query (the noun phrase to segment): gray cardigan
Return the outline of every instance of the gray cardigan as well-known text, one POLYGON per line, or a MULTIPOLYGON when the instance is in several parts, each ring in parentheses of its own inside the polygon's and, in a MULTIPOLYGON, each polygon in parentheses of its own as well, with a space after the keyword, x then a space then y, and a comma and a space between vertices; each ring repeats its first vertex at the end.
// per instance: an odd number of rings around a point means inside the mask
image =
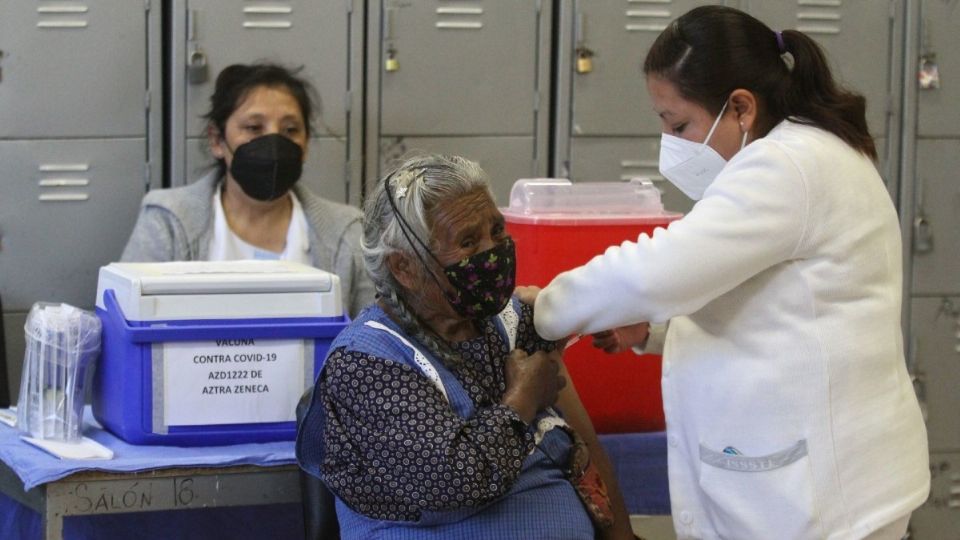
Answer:
MULTIPOLYGON (((138 219, 121 257, 125 262, 153 262, 195 260, 207 260, 213 228, 213 192, 220 184, 219 172, 215 170, 189 185, 177 188, 149 191, 143 199, 138 219)), ((322 199, 300 183, 292 188, 303 208, 309 227, 309 252, 314 266, 334 273, 340 277, 341 290, 346 310, 353 316, 374 299, 374 288, 364 269, 361 256, 362 214, 357 208, 322 199)))

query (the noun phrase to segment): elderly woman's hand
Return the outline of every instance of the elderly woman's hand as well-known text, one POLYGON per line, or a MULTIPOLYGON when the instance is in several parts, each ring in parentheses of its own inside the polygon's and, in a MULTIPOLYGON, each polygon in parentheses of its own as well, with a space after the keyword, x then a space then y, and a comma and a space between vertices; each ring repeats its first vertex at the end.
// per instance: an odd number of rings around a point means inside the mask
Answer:
POLYGON ((501 403, 510 407, 526 422, 530 423, 539 411, 551 406, 556 402, 559 392, 566 384, 566 379, 559 374, 561 351, 546 352, 540 351, 530 355, 519 349, 514 349, 506 361, 506 391, 501 403))

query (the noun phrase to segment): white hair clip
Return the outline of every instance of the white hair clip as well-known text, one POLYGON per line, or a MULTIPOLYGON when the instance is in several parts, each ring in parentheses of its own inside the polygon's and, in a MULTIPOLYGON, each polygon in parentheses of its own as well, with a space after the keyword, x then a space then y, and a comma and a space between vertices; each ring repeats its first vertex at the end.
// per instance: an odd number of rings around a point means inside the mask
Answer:
POLYGON ((792 54, 788 51, 787 46, 781 31, 774 31, 781 59, 789 71, 792 72, 795 64, 795 60, 792 54))
POLYGON ((407 194, 409 186, 415 181, 421 178, 424 172, 423 169, 404 171, 396 176, 393 181, 394 186, 395 198, 399 199, 403 197, 407 194))
POLYGON ((790 52, 786 52, 782 54, 781 53, 780 57, 789 71, 792 72, 794 68, 795 62, 794 56, 790 52))
POLYGON ((405 196, 408 190, 408 187, 414 177, 411 171, 403 171, 394 176, 392 183, 393 183, 395 199, 399 199, 405 196))

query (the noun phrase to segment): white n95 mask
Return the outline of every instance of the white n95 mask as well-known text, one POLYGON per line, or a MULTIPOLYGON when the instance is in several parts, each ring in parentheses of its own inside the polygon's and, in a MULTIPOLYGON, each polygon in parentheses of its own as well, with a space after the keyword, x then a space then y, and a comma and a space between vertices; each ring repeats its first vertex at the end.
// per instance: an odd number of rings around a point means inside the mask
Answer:
MULTIPOLYGON (((659 159, 659 172, 692 200, 701 200, 706 189, 719 174, 726 164, 726 160, 708 144, 724 113, 728 100, 722 108, 703 142, 698 143, 665 133, 661 134, 661 141, 659 159)), ((741 150, 745 143, 747 134, 745 133, 741 146, 741 150)))

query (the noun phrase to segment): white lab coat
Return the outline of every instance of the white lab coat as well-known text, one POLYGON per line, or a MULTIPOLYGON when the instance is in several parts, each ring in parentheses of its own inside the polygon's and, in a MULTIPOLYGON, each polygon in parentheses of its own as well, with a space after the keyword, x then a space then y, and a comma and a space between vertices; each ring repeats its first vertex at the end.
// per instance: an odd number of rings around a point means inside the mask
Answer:
POLYGON ((858 538, 912 511, 926 499, 929 489, 928 455, 925 427, 904 362, 900 318, 902 286, 901 242, 897 215, 874 165, 833 135, 813 127, 784 121, 767 135, 744 148, 727 165, 687 216, 652 235, 613 247, 584 266, 562 274, 540 293, 535 306, 535 327, 544 338, 555 339, 574 333, 589 333, 640 321, 670 321, 664 352, 662 387, 667 428, 669 477, 674 525, 680 538, 731 539, 858 538))

